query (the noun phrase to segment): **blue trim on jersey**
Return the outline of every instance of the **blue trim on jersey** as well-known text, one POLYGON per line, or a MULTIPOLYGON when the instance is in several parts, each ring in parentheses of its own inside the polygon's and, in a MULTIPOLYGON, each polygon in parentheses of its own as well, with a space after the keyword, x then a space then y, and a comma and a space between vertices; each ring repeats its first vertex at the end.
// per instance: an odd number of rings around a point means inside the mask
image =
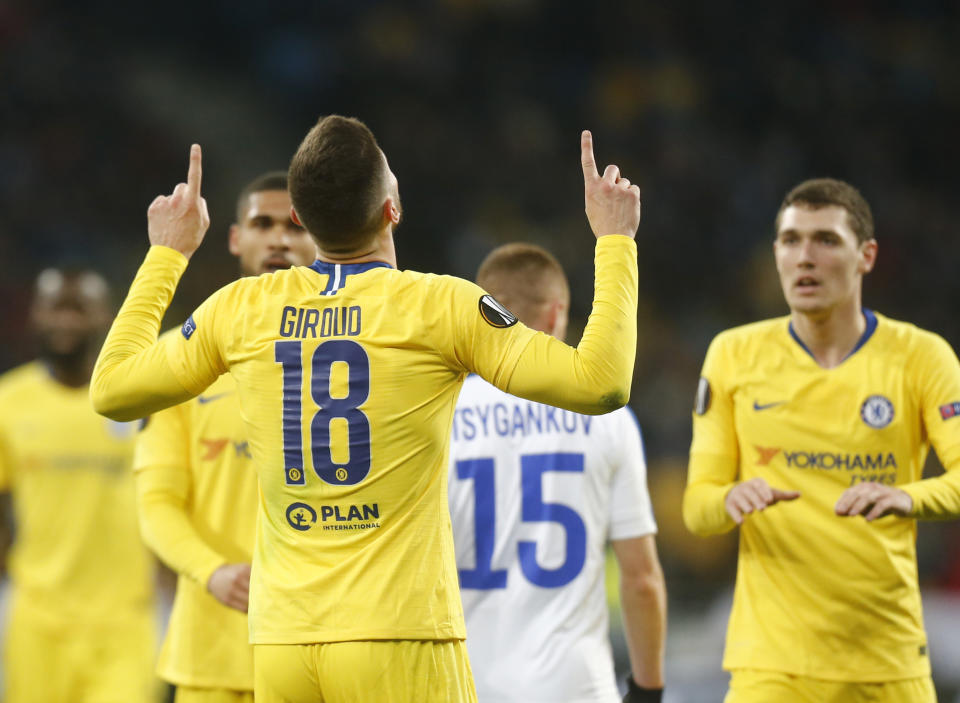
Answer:
POLYGON ((635 413, 631 407, 628 405, 624 406, 627 412, 633 420, 639 435, 641 448, 641 455, 644 462, 646 463, 646 456, 645 443, 643 431, 638 419, 635 413))
MULTIPOLYGON (((870 339, 876 330, 878 323, 877 317, 873 311, 863 307, 862 312, 866 322, 866 327, 864 332, 853 349, 841 360, 841 363, 849 358, 863 347, 866 342, 870 339)), ((788 329, 791 336, 802 349, 815 360, 814 356, 807 346, 803 342, 796 333, 791 320, 788 325, 788 329)))
POLYGON ((353 264, 336 264, 322 261, 318 259, 308 267, 318 273, 328 276, 327 286, 321 291, 321 295, 333 295, 345 286, 346 280, 349 275, 356 275, 377 268, 393 268, 389 263, 376 261, 353 264))

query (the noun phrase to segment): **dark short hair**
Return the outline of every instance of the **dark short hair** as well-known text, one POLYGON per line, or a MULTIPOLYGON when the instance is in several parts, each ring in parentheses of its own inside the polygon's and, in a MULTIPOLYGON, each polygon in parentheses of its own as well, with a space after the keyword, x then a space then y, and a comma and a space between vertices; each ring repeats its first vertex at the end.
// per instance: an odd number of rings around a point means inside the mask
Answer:
POLYGON ((243 188, 238 196, 236 206, 236 222, 242 222, 248 210, 249 204, 249 199, 252 194, 267 191, 288 191, 287 173, 283 171, 271 171, 258 176, 243 188))
POLYGON ((518 242, 503 245, 493 250, 480 265, 476 277, 476 283, 506 306, 526 324, 530 324, 537 312, 538 306, 551 301, 556 291, 569 303, 569 287, 563 268, 554 256, 541 247, 531 244, 518 242))
POLYGON ((837 206, 846 210, 850 226, 860 243, 874 238, 874 224, 871 209, 863 195, 853 186, 841 180, 830 178, 818 178, 804 181, 790 190, 781 204, 775 220, 775 229, 779 231, 781 216, 785 209, 793 205, 798 205, 816 209, 832 206, 837 206))
POLYGON ((89 279, 92 283, 94 296, 101 296, 104 302, 108 307, 112 305, 112 296, 109 283, 101 273, 93 269, 77 264, 66 264, 46 268, 37 275, 34 285, 34 300, 38 300, 50 292, 49 288, 54 285, 59 285, 69 282, 75 285, 82 285, 85 279, 89 279))
POLYGON ((289 190, 294 208, 303 225, 314 236, 321 248, 331 252, 349 252, 371 241, 382 222, 382 207, 387 181, 386 167, 383 155, 372 132, 364 123, 356 119, 330 114, 320 119, 304 138, 290 164, 288 175, 289 190))

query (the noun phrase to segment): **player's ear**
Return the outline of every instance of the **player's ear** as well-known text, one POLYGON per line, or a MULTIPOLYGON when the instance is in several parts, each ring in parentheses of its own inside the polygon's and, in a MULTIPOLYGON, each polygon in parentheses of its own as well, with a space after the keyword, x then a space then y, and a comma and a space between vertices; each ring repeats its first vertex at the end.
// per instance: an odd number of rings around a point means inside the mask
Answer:
POLYGON ((400 221, 400 211, 393 197, 388 197, 385 201, 383 207, 383 215, 385 220, 390 222, 396 227, 400 221))
POLYGON ((290 213, 290 217, 293 222, 300 227, 304 227, 293 206, 291 206, 290 213))
POLYGON ((878 244, 875 239, 871 239, 864 242, 860 245, 860 249, 861 255, 860 259, 859 272, 863 274, 869 273, 874 268, 878 253, 878 244))
POLYGON ((239 256, 240 252, 239 247, 239 228, 237 224, 232 224, 229 230, 228 239, 228 248, 230 253, 235 256, 239 256))
POLYGON ((551 303, 549 323, 550 334, 561 341, 564 341, 568 324, 568 313, 567 306, 561 299, 556 299, 551 303))

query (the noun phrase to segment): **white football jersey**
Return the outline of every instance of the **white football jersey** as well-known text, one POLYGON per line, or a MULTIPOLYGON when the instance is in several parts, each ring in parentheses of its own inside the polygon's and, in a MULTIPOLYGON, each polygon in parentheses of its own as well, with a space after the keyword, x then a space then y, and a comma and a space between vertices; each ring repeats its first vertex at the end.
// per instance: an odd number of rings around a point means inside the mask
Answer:
POLYGON ((530 703, 619 702, 608 632, 608 617, 604 586, 606 541, 650 535, 657 531, 646 486, 646 468, 639 428, 632 412, 625 408, 603 416, 581 415, 517 398, 472 375, 466 379, 457 404, 452 431, 449 495, 458 570, 467 628, 467 644, 480 703, 515 701, 530 703))

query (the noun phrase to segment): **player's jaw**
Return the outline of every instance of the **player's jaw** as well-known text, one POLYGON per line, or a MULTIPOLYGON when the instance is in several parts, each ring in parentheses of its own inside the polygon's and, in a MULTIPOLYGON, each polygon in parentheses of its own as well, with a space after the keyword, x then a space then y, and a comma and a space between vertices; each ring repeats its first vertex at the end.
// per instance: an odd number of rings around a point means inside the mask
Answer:
POLYGON ((790 276, 789 280, 784 282, 784 289, 785 297, 789 306, 792 310, 805 311, 815 311, 823 308, 828 291, 822 276, 808 272, 802 272, 790 276))
POLYGON ((276 271, 288 269, 297 264, 290 258, 289 252, 273 252, 261 261, 256 275, 263 273, 271 273, 276 271))
POLYGON ((830 271, 822 269, 809 271, 792 272, 780 277, 786 301, 791 311, 808 314, 824 313, 848 303, 854 303, 858 300, 859 276, 842 266, 833 266, 830 271))

